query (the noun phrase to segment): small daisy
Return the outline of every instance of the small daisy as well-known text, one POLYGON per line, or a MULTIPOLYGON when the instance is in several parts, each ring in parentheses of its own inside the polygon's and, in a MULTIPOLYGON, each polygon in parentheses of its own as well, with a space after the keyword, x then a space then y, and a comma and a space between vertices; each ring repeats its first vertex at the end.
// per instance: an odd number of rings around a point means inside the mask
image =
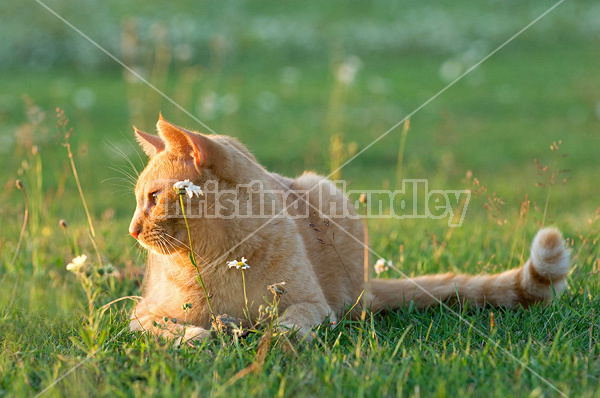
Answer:
POLYGON ((386 262, 384 259, 380 258, 381 259, 378 259, 374 266, 375 271, 377 275, 380 275, 382 272, 387 271, 392 264, 391 260, 386 262))
POLYGON ((247 262, 248 260, 244 257, 242 257, 241 261, 234 260, 227 262, 227 266, 230 268, 236 267, 234 268, 238 269, 242 269, 243 270, 251 268, 247 262))
POLYGON ((196 185, 195 185, 187 179, 186 180, 177 182, 173 185, 174 190, 175 190, 179 193, 183 193, 182 190, 186 190, 185 191, 190 198, 192 198, 194 194, 198 197, 203 194, 202 188, 196 185))
POLYGON ((192 183, 188 180, 190 179, 187 179, 183 181, 179 181, 174 184, 173 187, 176 190, 180 189, 184 189, 189 185, 192 183))
POLYGON ((186 191, 189 197, 192 198, 194 194, 198 197, 200 197, 200 195, 203 195, 203 191, 202 190, 199 186, 193 185, 189 186, 191 187, 186 188, 186 191))
POLYGON ((69 263, 66 267, 66 269, 72 272, 76 273, 81 271, 81 270, 84 266, 87 259, 87 255, 81 255, 79 256, 74 258, 71 263, 69 263))

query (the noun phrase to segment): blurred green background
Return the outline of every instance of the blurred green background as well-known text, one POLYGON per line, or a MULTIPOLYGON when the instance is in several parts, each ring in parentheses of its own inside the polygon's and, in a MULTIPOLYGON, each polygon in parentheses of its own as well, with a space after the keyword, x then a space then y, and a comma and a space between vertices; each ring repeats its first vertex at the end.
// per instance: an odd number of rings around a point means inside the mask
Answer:
MULTIPOLYGON (((450 229, 447 220, 370 220, 371 247, 394 262, 408 275, 450 271, 493 272, 520 265, 527 258, 530 239, 542 223, 560 226, 575 258, 566 297, 554 307, 496 314, 508 333, 501 343, 517 353, 533 341, 533 367, 574 394, 598 386, 597 343, 592 337, 594 316, 597 312, 600 118, 600 3, 590 0, 566 1, 417 113, 402 144, 402 125, 341 169, 339 175, 354 190, 397 188, 399 178, 428 179, 430 189, 474 189, 463 228, 450 229), (545 351, 557 328, 570 339, 559 356, 545 351)), ((551 1, 317 1, 140 2, 47 0, 45 4, 212 129, 241 139, 269 170, 293 176, 309 168, 326 176, 555 4, 551 1)), ((97 306, 122 296, 139 294, 144 258, 126 231, 135 206, 131 180, 147 161, 134 140, 132 125, 152 133, 160 112, 175 124, 203 132, 210 131, 157 93, 34 0, 0 2, 0 160, 0 348, 0 392, 24 396, 41 390, 86 355, 74 343, 82 335, 82 289, 64 267, 78 253, 94 254, 86 219, 63 144, 64 132, 56 129, 56 108, 63 109, 73 131, 74 159, 95 225, 100 253, 118 272, 118 277, 105 280, 97 306), (15 178, 22 179, 29 197, 29 220, 21 247, 17 250, 24 209, 22 194, 15 189, 15 178), (57 225, 60 218, 70 223, 65 232, 57 225)), ((204 392, 218 384, 210 378, 177 378, 192 373, 226 378, 253 358, 239 362, 226 346, 214 349, 222 359, 213 366, 212 345, 200 354, 191 349, 189 361, 158 350, 158 359, 141 361, 143 370, 120 363, 138 359, 138 351, 154 353, 157 343, 146 349, 143 337, 122 335, 132 303, 122 302, 101 329, 120 338, 100 352, 70 380, 52 391, 58 395, 81 395, 97 389, 107 395, 151 395, 155 385, 189 392, 189 382, 204 392), (154 366, 174 369, 178 377, 163 376, 154 366)), ((463 346, 453 325, 454 316, 433 311, 424 314, 409 312, 392 315, 394 327, 375 323, 397 349, 395 340, 408 324, 416 325, 400 352, 406 358, 425 358, 422 376, 402 372, 409 389, 421 385, 426 396, 447 382, 452 395, 462 395, 476 386, 493 386, 496 396, 535 391, 540 380, 525 377, 513 385, 513 359, 500 355, 500 368, 476 365, 472 373, 463 370, 471 358, 492 363, 497 355, 463 346)), ((377 348, 365 351, 366 358, 378 358, 380 365, 346 369, 347 359, 335 375, 338 396, 348 384, 384 396, 378 377, 397 378, 388 368, 393 360, 382 359, 377 348)), ((330 359, 316 354, 300 367, 314 370, 311 377, 286 367, 291 384, 314 393, 330 385, 322 365, 330 359)), ((246 379, 237 393, 242 397, 258 390, 273 397, 282 379, 275 366, 259 377, 246 379)), ((343 349, 354 353, 354 331, 347 326, 343 349)), ((473 316, 481 330, 490 326, 485 309, 473 316)))
MULTIPOLYGON (((309 168, 326 174, 384 132, 555 3, 550 1, 468 2, 294 2, 184 2, 159 3, 106 1, 47 1, 49 7, 140 74, 216 132, 233 135, 246 144, 269 169, 294 176, 309 168)), ((540 180, 534 159, 545 165, 554 162, 548 146, 562 139, 561 153, 570 154, 559 162, 560 169, 570 169, 570 179, 565 189, 555 189, 551 197, 556 211, 579 218, 597 208, 600 101, 599 53, 600 33, 600 5, 593 1, 566 1, 413 117, 404 155, 403 178, 428 178, 437 189, 461 189, 469 169, 488 189, 504 199, 511 212, 517 212, 525 194, 542 203, 547 192, 534 186, 540 180)), ((44 186, 51 191, 59 184, 67 159, 55 136, 54 108, 65 109, 79 152, 77 160, 93 211, 98 214, 110 207, 124 223, 134 207, 133 196, 122 196, 121 183, 106 179, 120 175, 112 168, 128 168, 121 151, 139 168, 141 163, 130 125, 153 132, 159 111, 175 123, 204 132, 208 132, 37 3, 9 1, 0 6, 6 18, 1 28, 0 151, 2 155, 1 179, 8 181, 15 177, 30 144, 41 146, 44 163, 44 186), (29 121, 40 125, 28 132, 21 126, 29 121), (24 106, 27 101, 40 108, 38 114, 24 106)), ((401 126, 340 171, 353 189, 378 189, 395 185, 401 126)), ((69 217, 70 207, 60 210, 69 217)))

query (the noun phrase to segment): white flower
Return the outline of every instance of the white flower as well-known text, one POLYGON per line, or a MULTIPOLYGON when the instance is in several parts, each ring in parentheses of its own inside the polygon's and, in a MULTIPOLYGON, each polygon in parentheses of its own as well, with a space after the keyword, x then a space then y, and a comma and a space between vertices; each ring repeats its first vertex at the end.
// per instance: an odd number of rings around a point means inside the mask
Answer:
POLYGON ((244 257, 242 257, 241 261, 234 260, 227 262, 228 267, 231 268, 235 267, 237 269, 241 269, 243 270, 251 268, 247 262, 248 260, 244 257))
POLYGON ((386 262, 384 259, 380 258, 381 259, 378 259, 374 266, 375 271, 377 275, 380 275, 382 272, 387 271, 392 264, 391 260, 386 262))
POLYGON ((193 185, 189 186, 191 187, 186 188, 187 193, 190 198, 192 198, 194 194, 198 197, 200 197, 200 195, 203 195, 203 191, 202 190, 199 186, 193 185))
POLYGON ((347 85, 352 84, 355 79, 357 73, 363 62, 357 56, 353 56, 344 60, 338 67, 336 71, 336 79, 341 83, 347 85))
POLYGON ((68 270, 75 273, 80 272, 80 271, 83 267, 84 266, 87 259, 87 255, 80 255, 72 260, 72 262, 67 265, 66 268, 68 270))
POLYGON ((185 180, 176 182, 173 187, 175 189, 184 189, 192 183, 187 179, 185 180))
POLYGON ((192 198, 194 194, 198 197, 203 194, 202 188, 196 185, 195 185, 187 179, 185 180, 176 182, 173 186, 174 190, 178 191, 185 190, 187 194, 190 198, 192 198))

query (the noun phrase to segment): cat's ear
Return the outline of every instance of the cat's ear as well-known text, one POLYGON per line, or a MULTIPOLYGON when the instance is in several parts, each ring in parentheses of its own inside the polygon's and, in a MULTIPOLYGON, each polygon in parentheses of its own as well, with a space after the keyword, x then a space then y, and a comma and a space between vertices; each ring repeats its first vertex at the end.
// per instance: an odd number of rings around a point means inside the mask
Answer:
POLYGON ((153 135, 143 132, 139 130, 134 126, 133 127, 136 135, 136 139, 142 148, 145 153, 150 157, 154 156, 165 149, 165 144, 163 140, 159 136, 153 135))
POLYGON ((189 131, 183 128, 174 125, 166 120, 160 115, 157 125, 158 134, 165 140, 168 151, 185 156, 191 156, 197 169, 213 167, 222 159, 226 157, 222 146, 207 136, 189 131))

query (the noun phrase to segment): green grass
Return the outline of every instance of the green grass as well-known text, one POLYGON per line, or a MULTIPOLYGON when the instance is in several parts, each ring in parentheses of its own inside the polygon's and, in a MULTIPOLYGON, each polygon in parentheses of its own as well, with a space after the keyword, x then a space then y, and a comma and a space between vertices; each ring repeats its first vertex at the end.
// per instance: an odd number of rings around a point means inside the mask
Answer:
MULTIPOLYGON (((131 125, 153 132, 159 110, 175 123, 203 131, 196 122, 143 85, 126 82, 120 69, 34 3, 25 11, 13 3, 1 6, 14 18, 0 30, 15 54, 2 65, 0 105, 0 202, 0 396, 33 396, 81 363, 43 396, 316 396, 559 396, 535 372, 568 396, 600 397, 599 294, 600 237, 598 169, 599 127, 598 29, 593 23, 598 7, 592 2, 566 2, 414 116, 406 141, 404 178, 427 178, 432 189, 461 189, 470 185, 465 176, 469 170, 488 190, 472 198, 463 226, 450 232, 446 220, 370 220, 371 249, 395 262, 408 276, 440 272, 498 272, 521 264, 547 209, 545 225, 557 225, 568 239, 574 261, 565 294, 549 306, 514 310, 442 306, 423 311, 408 309, 368 316, 365 322, 340 322, 334 329, 320 328, 314 343, 289 349, 282 340, 275 340, 260 371, 235 380, 234 375, 255 362, 260 344, 258 335, 239 342, 221 336, 195 347, 174 348, 170 344, 126 331, 131 301, 116 302, 101 320, 98 333, 107 332, 106 340, 96 352, 82 346, 86 309, 84 291, 64 266, 79 252, 95 257, 85 217, 54 116, 56 106, 64 109, 74 131, 75 160, 94 222, 102 257, 119 271, 120 277, 101 281, 95 309, 119 297, 140 294, 144 258, 126 232, 136 202, 126 181, 114 179, 132 172, 121 151, 140 169, 146 161, 134 142, 131 125), (29 221, 16 261, 12 263, 25 210, 20 190, 14 188, 15 177, 23 180, 30 204, 29 221), (546 210, 547 189, 535 185, 549 180, 549 173, 540 175, 533 159, 556 170, 568 169, 551 189, 546 210), (41 28, 55 56, 34 49, 39 35, 26 20, 41 28), (488 210, 492 193, 504 200, 497 210, 488 210), (532 203, 521 224, 519 212, 526 196, 532 203), (559 153, 549 151, 551 143, 562 140, 559 153), (65 233, 57 224, 60 218, 70 223, 65 233), (40 155, 31 154, 32 143, 40 147, 40 155), (39 107, 24 105, 23 94, 39 107), (490 326, 490 312, 494 312, 495 328, 490 326), (144 105, 136 112, 134 101, 144 105)), ((484 44, 481 58, 554 3, 525 2, 497 3, 374 4, 365 10, 361 4, 290 3, 284 7, 257 1, 225 9, 211 3, 198 8, 176 1, 168 13, 181 19, 170 19, 150 5, 126 5, 116 2, 81 8, 59 1, 51 4, 101 44, 120 55, 121 20, 134 14, 139 21, 141 57, 135 63, 152 72, 157 41, 150 32, 153 22, 165 20, 172 44, 191 43, 194 53, 190 61, 173 60, 167 74, 149 74, 150 80, 217 132, 237 136, 271 170, 294 176, 309 168, 328 175, 331 155, 330 136, 340 132, 344 144, 363 148, 446 85, 439 71, 447 61, 465 60, 464 68, 477 61, 468 50, 484 44), (354 55, 362 61, 355 80, 332 105, 336 65, 354 55), (294 32, 278 31, 264 41, 254 30, 263 26, 281 30, 290 24, 294 32), (377 34, 380 25, 395 29, 397 40, 384 41, 377 34), (222 55, 214 46, 214 33, 221 34, 228 45, 222 55), (213 94, 218 100, 213 112, 201 104, 213 94), (191 19, 193 28, 184 37, 179 32, 191 19), (447 40, 435 32, 450 27, 447 40)), ((394 188, 401 126, 341 170, 351 189, 394 188)), ((383 277, 400 277, 390 270, 383 277)))

